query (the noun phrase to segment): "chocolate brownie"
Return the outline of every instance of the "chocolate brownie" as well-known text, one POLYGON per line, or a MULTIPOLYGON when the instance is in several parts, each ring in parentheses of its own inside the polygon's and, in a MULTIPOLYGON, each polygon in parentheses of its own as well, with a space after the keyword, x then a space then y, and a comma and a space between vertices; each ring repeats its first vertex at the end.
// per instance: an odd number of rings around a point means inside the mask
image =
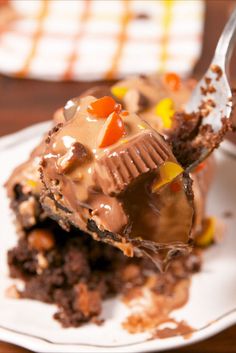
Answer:
POLYGON ((81 232, 78 235, 78 230, 73 229, 68 233, 61 229, 55 222, 49 220, 26 233, 25 237, 18 240, 18 244, 8 252, 8 261, 11 277, 24 279, 25 287, 22 291, 18 291, 19 298, 29 298, 57 305, 57 311, 54 317, 65 327, 76 327, 90 321, 102 323, 101 313, 103 300, 121 293, 126 300, 136 291, 145 287, 151 280, 156 283, 152 290, 156 295, 169 296, 173 295, 176 287, 183 279, 190 279, 192 274, 199 271, 201 266, 201 258, 196 252, 172 262, 165 274, 157 272, 155 265, 146 258, 129 258, 125 256, 117 249, 106 244, 96 242, 81 232))

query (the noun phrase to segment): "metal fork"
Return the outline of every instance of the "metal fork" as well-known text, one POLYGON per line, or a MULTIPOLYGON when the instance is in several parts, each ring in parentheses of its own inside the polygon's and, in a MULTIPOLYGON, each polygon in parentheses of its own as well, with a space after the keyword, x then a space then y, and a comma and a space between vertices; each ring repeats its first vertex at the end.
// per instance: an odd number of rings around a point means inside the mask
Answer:
MULTIPOLYGON (((201 120, 201 125, 209 124, 215 134, 222 135, 221 140, 225 132, 222 118, 230 119, 233 107, 232 100, 232 92, 227 77, 229 64, 233 47, 235 43, 236 29, 236 8, 235 8, 223 30, 218 42, 213 59, 207 71, 194 90, 190 99, 185 108, 187 113, 197 112, 201 111, 203 105, 207 106, 209 110, 205 117, 201 120)), ((190 171, 193 169, 209 155, 214 148, 209 146, 206 147, 202 141, 199 157, 186 169, 190 171)))

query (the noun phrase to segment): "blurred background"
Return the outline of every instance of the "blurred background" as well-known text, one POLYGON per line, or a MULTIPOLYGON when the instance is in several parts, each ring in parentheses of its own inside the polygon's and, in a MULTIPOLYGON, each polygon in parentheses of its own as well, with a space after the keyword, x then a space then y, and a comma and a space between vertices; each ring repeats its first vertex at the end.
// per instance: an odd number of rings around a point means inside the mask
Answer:
MULTIPOLYGON (((217 40, 229 15, 236 4, 236 0, 153 0, 149 1, 121 0, 104 1, 100 0, 0 0, 0 109, 1 135, 15 131, 30 124, 50 119, 54 111, 67 100, 100 81, 113 82, 121 77, 134 74, 148 74, 174 70, 182 76, 193 76, 199 79, 209 64, 215 48, 217 40)), ((236 55, 233 56, 231 68, 231 80, 233 85, 236 78, 236 55)))

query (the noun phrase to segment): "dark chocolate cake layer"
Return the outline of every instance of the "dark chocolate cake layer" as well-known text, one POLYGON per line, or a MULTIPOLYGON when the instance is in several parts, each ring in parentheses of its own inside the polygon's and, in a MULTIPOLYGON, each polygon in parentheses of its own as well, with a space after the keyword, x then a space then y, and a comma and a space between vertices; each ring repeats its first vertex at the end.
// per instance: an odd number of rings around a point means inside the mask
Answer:
POLYGON ((8 254, 8 261, 11 277, 24 279, 25 285, 24 291, 16 291, 19 298, 28 298, 58 305, 58 311, 54 316, 65 327, 76 327, 90 321, 101 323, 102 300, 113 297, 117 294, 122 294, 124 299, 129 300, 134 293, 152 285, 151 290, 156 296, 169 297, 176 295, 176 290, 182 285, 188 296, 188 287, 183 280, 189 281, 192 274, 200 270, 201 262, 198 253, 192 253, 186 257, 175 260, 171 264, 167 272, 163 274, 157 272, 155 265, 146 258, 135 258, 131 259, 125 256, 117 249, 108 245, 93 241, 90 237, 73 230, 68 234, 50 220, 39 227, 27 233, 25 238, 19 239, 18 244, 8 254))

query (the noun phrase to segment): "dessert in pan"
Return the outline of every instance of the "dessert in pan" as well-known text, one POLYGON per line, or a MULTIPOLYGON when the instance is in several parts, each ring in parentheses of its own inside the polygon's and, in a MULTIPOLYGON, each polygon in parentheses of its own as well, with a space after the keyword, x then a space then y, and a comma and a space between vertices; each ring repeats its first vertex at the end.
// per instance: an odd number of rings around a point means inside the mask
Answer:
POLYGON ((211 156, 190 175, 185 172, 184 168, 188 162, 188 155, 184 149, 184 158, 180 149, 175 147, 182 115, 174 114, 176 110, 181 112, 194 84, 190 80, 182 82, 176 74, 167 74, 160 77, 137 77, 119 82, 111 88, 97 87, 77 98, 71 100, 55 114, 53 127, 40 144, 32 153, 27 162, 16 168, 6 185, 20 236, 17 246, 9 252, 8 260, 12 277, 23 278, 26 284, 23 292, 15 291, 17 296, 57 303, 60 308, 56 316, 64 326, 77 326, 92 319, 98 322, 102 300, 121 291, 129 302, 137 290, 147 286, 156 297, 161 296, 166 303, 165 310, 156 307, 155 319, 146 312, 145 324, 141 325, 138 317, 130 317, 124 325, 131 333, 154 327, 165 320, 171 310, 184 304, 188 297, 188 285, 191 274, 200 269, 200 258, 197 251, 191 249, 195 239, 204 246, 206 239, 212 239, 213 229, 211 221, 205 222, 205 201, 214 170, 214 162, 211 156), (179 298, 180 288, 184 288, 185 300, 179 298))

